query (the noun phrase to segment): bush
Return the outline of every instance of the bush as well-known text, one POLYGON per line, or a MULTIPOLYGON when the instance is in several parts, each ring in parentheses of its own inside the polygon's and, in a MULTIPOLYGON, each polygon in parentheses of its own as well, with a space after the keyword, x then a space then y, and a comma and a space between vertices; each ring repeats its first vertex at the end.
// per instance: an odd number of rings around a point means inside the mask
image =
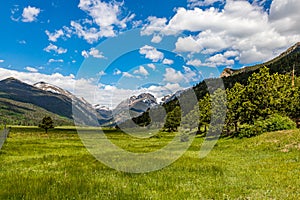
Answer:
POLYGON ((278 114, 270 115, 267 119, 263 120, 261 119, 254 122, 254 125, 244 124, 240 127, 240 131, 236 135, 241 138, 244 137, 251 137, 259 135, 265 132, 269 132, 281 130, 286 130, 295 129, 296 127, 296 123, 289 118, 278 114))

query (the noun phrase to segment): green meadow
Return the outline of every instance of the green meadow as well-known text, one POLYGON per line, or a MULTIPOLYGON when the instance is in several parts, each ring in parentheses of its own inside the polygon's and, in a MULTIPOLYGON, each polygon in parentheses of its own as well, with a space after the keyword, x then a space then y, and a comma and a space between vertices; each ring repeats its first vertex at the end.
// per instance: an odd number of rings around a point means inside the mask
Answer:
MULTIPOLYGON (((0 199, 112 199, 300 199, 300 130, 283 131, 267 133, 251 138, 221 138, 207 157, 200 159, 198 154, 204 138, 197 136, 188 150, 183 156, 171 165, 158 171, 140 174, 135 174, 120 172, 106 166, 93 157, 83 145, 74 127, 67 127, 52 129, 46 134, 40 129, 33 127, 13 127, 7 140, 0 152, 0 199)), ((172 137, 172 133, 160 133, 158 137, 154 137, 147 139, 132 140, 129 136, 116 130, 106 130, 107 136, 117 145, 130 151, 153 151, 162 147, 169 142, 172 137)), ((88 131, 98 131, 92 129, 88 131)))

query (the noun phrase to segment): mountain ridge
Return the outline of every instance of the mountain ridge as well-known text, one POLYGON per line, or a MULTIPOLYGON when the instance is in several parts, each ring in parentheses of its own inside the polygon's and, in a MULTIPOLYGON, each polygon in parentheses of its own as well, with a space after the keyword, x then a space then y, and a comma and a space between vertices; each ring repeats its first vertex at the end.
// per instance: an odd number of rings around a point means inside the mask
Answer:
MULTIPOLYGON (((143 93, 137 96, 133 96, 123 101, 112 111, 99 105, 96 107, 91 105, 85 100, 74 95, 70 92, 48 83, 43 82, 39 82, 33 85, 27 84, 13 77, 8 78, 0 81, 0 107, 2 104, 3 109, 14 105, 18 109, 18 104, 27 105, 27 104, 39 107, 49 112, 67 119, 74 119, 73 113, 75 112, 80 115, 79 119, 83 119, 82 124, 88 124, 96 116, 99 123, 104 124, 108 122, 111 122, 114 117, 114 121, 125 121, 128 117, 135 118, 140 116, 150 109, 155 107, 158 103, 155 97, 149 93, 143 93), (129 110, 129 115, 124 113, 129 110)), ((264 63, 258 65, 246 67, 242 69, 236 70, 225 68, 221 77, 223 80, 225 88, 231 88, 237 82, 244 84, 247 82, 249 76, 263 66, 270 68, 270 73, 281 73, 283 74, 290 73, 295 66, 295 75, 300 75, 300 41, 276 57, 264 63)), ((208 91, 206 83, 216 81, 213 79, 207 79, 207 80, 200 82, 192 88, 182 91, 178 91, 172 95, 167 96, 163 105, 167 112, 171 111, 178 103, 177 97, 193 89, 198 99, 201 99, 208 91)), ((97 127, 98 123, 96 124, 89 124, 97 127)), ((31 110, 27 108, 22 110, 31 110)), ((210 84, 211 88, 214 84, 210 84)))

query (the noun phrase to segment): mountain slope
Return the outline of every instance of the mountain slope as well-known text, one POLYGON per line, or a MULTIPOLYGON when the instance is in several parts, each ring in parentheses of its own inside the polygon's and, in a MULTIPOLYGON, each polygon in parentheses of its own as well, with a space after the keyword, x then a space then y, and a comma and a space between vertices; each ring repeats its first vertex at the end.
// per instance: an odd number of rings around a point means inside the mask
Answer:
POLYGON ((72 120, 58 115, 48 111, 40 107, 28 103, 24 103, 8 99, 2 98, 0 98, 0 124, 4 123, 12 125, 37 126, 41 121, 41 119, 45 116, 49 116, 53 119, 54 123, 55 126, 64 125, 72 125, 74 124, 72 120))
MULTIPOLYGON (((92 106, 90 106, 73 95, 74 96, 67 96, 72 94, 65 91, 64 94, 56 92, 52 92, 46 91, 37 87, 32 86, 22 82, 14 78, 9 78, 4 80, 0 81, 0 98, 4 99, 8 99, 15 102, 23 103, 27 104, 31 104, 44 110, 50 113, 69 119, 73 119, 73 113, 76 112, 80 119, 80 123, 84 124, 91 125, 89 118, 92 118, 94 113, 93 112, 92 106)), ((56 87, 62 92, 63 90, 60 88, 56 87)))
POLYGON ((129 98, 119 103, 115 109, 111 110, 102 107, 98 105, 98 108, 96 109, 101 116, 106 118, 107 120, 102 122, 110 125, 112 125, 117 124, 125 121, 129 119, 137 117, 141 115, 149 109, 154 107, 158 104, 156 99, 152 94, 148 93, 143 93, 137 96, 132 96, 129 98))
MULTIPOLYGON (((277 57, 267 62, 257 65, 243 68, 238 70, 226 69, 222 73, 221 77, 223 81, 225 88, 230 88, 234 86, 234 84, 238 82, 242 84, 246 84, 249 78, 254 72, 258 72, 261 67, 265 66, 269 68, 271 74, 275 73, 284 74, 290 74, 295 68, 295 75, 298 76, 300 75, 300 43, 297 43, 291 47, 277 57)), ((217 79, 208 79, 199 83, 193 87, 183 92, 181 95, 183 95, 192 90, 194 91, 198 99, 202 99, 208 92, 207 84, 211 92, 218 88, 219 82, 217 79)), ((164 104, 164 106, 167 112, 172 111, 179 103, 176 97, 175 99, 164 104)))

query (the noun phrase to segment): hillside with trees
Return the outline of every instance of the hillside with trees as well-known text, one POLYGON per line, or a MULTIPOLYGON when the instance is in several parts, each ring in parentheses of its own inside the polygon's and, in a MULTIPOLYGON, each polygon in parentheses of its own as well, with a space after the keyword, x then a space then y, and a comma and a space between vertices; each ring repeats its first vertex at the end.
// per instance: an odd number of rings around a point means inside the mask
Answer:
MULTIPOLYGON (((298 77, 300 74, 300 43, 298 43, 279 56, 268 62, 258 65, 237 70, 225 69, 221 77, 223 81, 227 100, 225 104, 227 109, 225 124, 222 131, 224 136, 250 136, 259 134, 263 131, 282 129, 289 129, 295 127, 300 115, 300 80, 298 77), (276 121, 286 123, 281 126, 276 121), (252 133, 247 135, 247 131, 252 133)), ((211 100, 222 93, 218 87, 218 79, 208 79, 201 82, 190 89, 181 94, 183 96, 192 91, 195 93, 199 101, 197 106, 188 113, 182 113, 181 117, 174 118, 174 113, 179 113, 175 111, 180 109, 180 105, 178 98, 163 105, 167 113, 166 117, 161 121, 165 121, 164 129, 170 131, 175 131, 180 124, 180 120, 182 120, 184 127, 191 129, 197 127, 197 133, 206 133, 208 129, 211 118, 211 100), (209 91, 215 91, 215 94, 209 95, 209 91), (171 118, 176 119, 176 123, 170 121, 171 118)), ((143 126, 151 124, 151 119, 149 116, 149 110, 143 115, 132 120, 143 126)))

